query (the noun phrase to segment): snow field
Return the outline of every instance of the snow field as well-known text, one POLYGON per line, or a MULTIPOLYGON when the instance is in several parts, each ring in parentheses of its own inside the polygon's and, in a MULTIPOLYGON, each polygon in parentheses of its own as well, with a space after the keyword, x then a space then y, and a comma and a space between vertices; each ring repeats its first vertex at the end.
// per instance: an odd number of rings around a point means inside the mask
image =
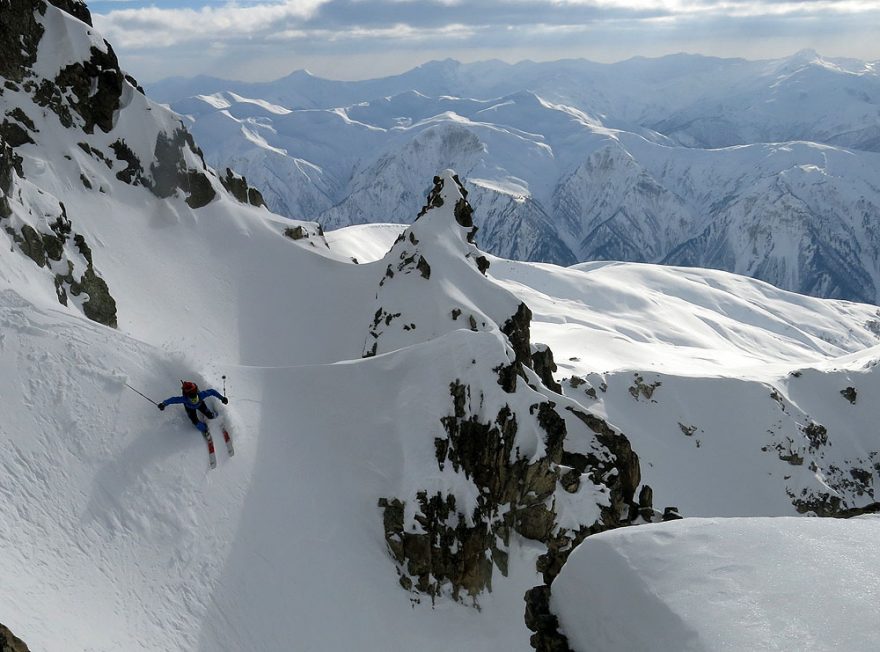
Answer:
POLYGON ((219 469, 208 472, 205 444, 176 405, 162 413, 122 385, 126 381, 158 401, 173 393, 185 363, 106 328, 37 310, 4 293, 4 360, 17 359, 15 374, 4 363, 0 395, 25 405, 3 431, 11 454, 3 457, 0 568, 5 587, 4 620, 42 649, 188 649, 317 650, 351 648, 396 650, 467 648, 528 650, 521 595, 540 580, 533 567, 538 548, 518 541, 511 549, 510 578, 495 577, 493 593, 480 598, 481 612, 454 604, 415 604, 397 583, 393 562, 386 552, 378 496, 411 496, 420 488, 455 493, 464 507, 470 490, 452 471, 440 472, 433 455, 433 437, 442 435, 439 418, 449 412, 447 378, 472 360, 504 353, 496 336, 459 331, 431 344, 361 361, 274 368, 222 366, 196 378, 200 385, 220 387, 220 371, 228 374, 230 405, 225 409, 238 449, 232 461, 218 444, 219 469))
POLYGON ((571 555, 553 586, 552 606, 573 648, 601 652, 624 649, 636 652, 775 650, 798 650, 867 652, 875 649, 880 628, 875 612, 880 590, 880 518, 873 516, 849 520, 788 518, 694 519, 617 530, 590 537, 571 555))
POLYGON ((195 649, 197 625, 206 605, 231 533, 236 530, 238 506, 244 494, 250 467, 247 443, 238 449, 244 453, 229 467, 221 460, 222 475, 208 476, 205 442, 180 413, 162 413, 124 386, 125 381, 160 400, 177 390, 176 377, 185 367, 118 332, 59 313, 37 310, 7 289, 1 299, 3 327, 0 397, 19 408, 8 412, 1 431, 5 453, 0 462, 0 573, 4 584, 3 620, 20 632, 34 649, 195 649))
POLYGON ((384 540, 378 497, 412 498, 419 489, 452 493, 464 511, 473 499, 471 486, 448 467, 440 472, 434 456, 434 437, 444 435, 439 419, 450 411, 446 378, 476 358, 479 366, 498 355, 499 343, 493 335, 455 332, 431 343, 364 360, 325 365, 241 370, 246 385, 262 406, 254 472, 237 532, 200 638, 200 649, 239 649, 244 646, 267 650, 286 649, 294 640, 299 650, 347 649, 402 650, 418 648, 439 651, 453 648, 528 650, 528 635, 522 620, 522 593, 540 580, 534 569, 537 547, 519 542, 512 546, 511 576, 493 579, 493 593, 480 597, 480 612, 441 599, 433 610, 428 599, 413 603, 415 596, 401 589, 384 540))

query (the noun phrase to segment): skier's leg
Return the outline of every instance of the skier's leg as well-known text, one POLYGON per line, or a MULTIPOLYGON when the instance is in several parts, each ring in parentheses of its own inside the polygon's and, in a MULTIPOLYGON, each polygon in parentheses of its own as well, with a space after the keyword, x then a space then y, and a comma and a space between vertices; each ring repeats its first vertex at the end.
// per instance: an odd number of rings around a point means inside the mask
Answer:
POLYGON ((196 410, 187 406, 184 406, 187 415, 193 424, 194 426, 198 427, 199 422, 200 423, 196 413, 196 410))
POLYGON ((209 409, 203 400, 198 407, 199 411, 200 411, 205 415, 207 419, 215 419, 216 414, 209 409))

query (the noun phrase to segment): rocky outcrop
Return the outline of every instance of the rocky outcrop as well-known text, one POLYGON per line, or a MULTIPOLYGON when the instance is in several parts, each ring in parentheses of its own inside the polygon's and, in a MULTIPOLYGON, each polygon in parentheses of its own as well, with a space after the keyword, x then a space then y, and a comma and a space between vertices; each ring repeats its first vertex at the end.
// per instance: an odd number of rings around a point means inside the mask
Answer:
POLYGON ((150 168, 152 180, 146 184, 157 197, 164 198, 172 196, 179 188, 186 196, 185 202, 192 208, 202 208, 215 198, 216 193, 204 168, 203 155, 188 132, 182 125, 169 136, 161 131, 157 137, 154 152, 155 159, 150 168), (187 150, 197 157, 202 164, 202 169, 193 169, 186 161, 185 154, 187 150))
POLYGON ((105 51, 92 46, 88 60, 71 64, 60 71, 51 85, 45 80, 34 98, 45 100, 44 106, 52 106, 56 113, 62 114, 61 107, 68 107, 83 119, 82 128, 86 133, 92 133, 96 126, 106 133, 112 130, 114 115, 119 110, 124 78, 115 54, 110 44, 105 41, 105 51))
POLYGON ((0 76, 4 77, 12 88, 18 88, 18 82, 22 81, 36 61, 38 45, 44 33, 44 29, 37 19, 37 15, 45 15, 46 4, 40 0, 0 0, 0 11, 4 19, 0 22, 0 76))
POLYGON ((21 157, 16 154, 13 148, 8 145, 0 133, 0 219, 11 217, 12 209, 8 198, 12 190, 13 180, 16 174, 20 177, 22 173, 21 168, 21 157))
POLYGON ((506 575, 507 548, 511 533, 546 544, 547 550, 537 564, 547 583, 551 583, 571 551, 588 535, 628 523, 639 511, 639 505, 632 500, 640 481, 639 462, 626 437, 599 418, 568 407, 595 435, 597 453, 588 456, 564 450, 568 427, 558 404, 547 400, 529 405, 524 415, 515 394, 491 420, 480 418, 480 406, 486 399, 479 387, 456 380, 449 385, 453 412, 440 420, 446 435, 435 439, 434 445, 439 471, 449 467, 466 477, 477 489, 476 505, 470 513, 463 513, 452 495, 420 493, 416 496, 418 532, 412 532, 402 520, 404 499, 383 497, 385 531, 389 549, 398 563, 402 586, 436 597, 447 587, 454 598, 469 596, 474 600, 483 590, 489 590, 494 569, 506 575), (601 507, 599 520, 571 531, 558 527, 553 497, 557 491, 577 492, 582 481, 606 488, 610 501, 601 507), (541 430, 545 453, 537 459, 518 454, 515 447, 519 428, 537 425, 541 430))
POLYGON ((547 585, 542 585, 529 590, 525 596, 525 622, 528 629, 534 633, 530 639, 531 644, 534 649, 543 652, 573 652, 570 647, 566 636, 559 631, 559 619, 550 609, 551 586, 547 585))
POLYGON ((235 174, 231 169, 227 167, 225 176, 221 176, 220 180, 225 189, 237 199, 240 203, 248 203, 254 206, 263 207, 266 205, 262 195, 259 190, 249 186, 245 177, 235 174))
POLYGON ((84 297, 81 306, 84 314, 90 319, 112 327, 117 326, 116 303, 110 292, 107 284, 94 268, 90 247, 82 235, 73 233, 72 224, 62 203, 58 202, 55 214, 45 214, 44 210, 35 208, 27 209, 12 198, 16 180, 21 178, 21 158, 0 137, 0 225, 10 237, 14 245, 38 267, 47 271, 52 279, 59 302, 63 305, 68 305, 68 296, 84 297))
POLYGON ((552 351, 548 346, 539 344, 534 346, 531 355, 532 365, 544 385, 555 392, 561 394, 562 392, 562 387, 555 379, 553 375, 557 370, 557 366, 554 360, 552 351))
POLYGON ((7 627, 0 623, 0 652, 29 652, 28 646, 21 640, 14 635, 7 627))
POLYGON ((32 144, 35 142, 31 134, 37 131, 33 121, 22 111, 20 107, 15 107, 9 110, 0 125, 0 137, 10 146, 14 148, 26 144, 32 144))
POLYGON ((85 295, 81 305, 83 312, 89 319, 113 327, 117 326, 116 303, 110 292, 107 284, 94 268, 90 247, 82 235, 72 233, 72 226, 63 204, 59 204, 59 213, 53 221, 47 220, 48 230, 39 231, 29 224, 16 219, 11 208, 6 221, 10 223, 4 227, 17 247, 40 268, 45 268, 53 275, 55 288, 60 304, 67 306, 69 296, 78 297, 85 295), (72 235, 73 249, 68 245, 72 235), (83 268, 81 272, 74 271, 83 268))
MULTIPOLYGON (((112 47, 82 25, 81 44, 86 44, 78 62, 59 55, 60 69, 52 71, 52 49, 40 49, 42 39, 57 39, 59 35, 46 32, 59 24, 58 9, 66 13, 63 29, 78 30, 75 18, 90 26, 92 17, 81 0, 55 0, 48 5, 44 0, 1 0, 3 19, 0 23, 0 95, 13 99, 4 103, 0 123, 0 221, 15 246, 46 273, 47 281, 53 283, 60 304, 78 306, 88 318, 113 327, 117 324, 116 303, 85 238, 75 228, 77 218, 56 199, 57 210, 43 190, 35 194, 27 182, 22 158, 15 148, 51 146, 41 141, 42 120, 57 120, 60 125, 81 134, 74 139, 85 154, 108 167, 117 181, 149 190, 155 197, 168 198, 180 192, 190 208, 199 208, 213 201, 220 189, 195 142, 178 120, 178 128, 167 134, 164 122, 147 120, 143 126, 150 139, 155 132, 155 151, 139 151, 143 134, 117 133, 116 124, 121 111, 142 109, 147 116, 153 109, 135 80, 122 71, 112 47), (46 61, 37 62, 38 55, 49 57, 46 61)), ((106 182, 102 183, 84 165, 78 174, 84 189, 107 193, 106 182)), ((259 193, 245 185, 244 191, 250 203, 261 204, 259 193)))
POLYGON ((560 651, 569 649, 549 609, 550 585, 572 550, 588 535, 629 523, 649 512, 648 497, 637 503, 634 498, 640 482, 639 462, 625 435, 578 404, 560 395, 561 388, 551 375, 555 367, 551 350, 544 346, 533 346, 530 338, 531 310, 485 277, 477 260, 480 254, 473 246, 473 220, 458 179, 449 174, 434 178, 434 187, 416 223, 402 234, 386 258, 386 272, 380 283, 377 310, 367 338, 373 345, 366 355, 388 349, 388 342, 412 342, 420 309, 410 302, 422 300, 433 307, 452 301, 443 289, 456 280, 458 302, 442 313, 450 328, 464 328, 483 341, 489 333, 496 338, 498 357, 477 358, 449 382, 449 413, 439 418, 440 433, 432 441, 438 473, 469 485, 465 500, 453 490, 423 489, 412 494, 379 498, 387 547, 396 564, 401 586, 419 598, 446 596, 479 606, 479 595, 492 589, 493 576, 507 574, 512 535, 540 543, 545 550, 536 563, 546 582, 527 593, 526 622, 535 633, 532 640, 537 649, 560 651), (558 496, 581 492, 584 501, 596 500, 596 519, 573 526, 561 527, 558 496), (431 274, 420 274, 418 260, 432 260, 431 274), (442 259, 451 249, 459 252, 456 259, 442 259), (407 337, 389 341, 393 333, 404 333, 407 337))

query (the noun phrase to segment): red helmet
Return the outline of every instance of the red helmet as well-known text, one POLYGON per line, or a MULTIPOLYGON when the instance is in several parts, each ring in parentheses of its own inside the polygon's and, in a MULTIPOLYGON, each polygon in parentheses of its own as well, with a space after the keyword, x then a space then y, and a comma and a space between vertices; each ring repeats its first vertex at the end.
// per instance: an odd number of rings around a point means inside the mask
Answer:
POLYGON ((190 381, 182 381, 182 394, 185 396, 192 396, 198 394, 198 386, 194 383, 190 381))

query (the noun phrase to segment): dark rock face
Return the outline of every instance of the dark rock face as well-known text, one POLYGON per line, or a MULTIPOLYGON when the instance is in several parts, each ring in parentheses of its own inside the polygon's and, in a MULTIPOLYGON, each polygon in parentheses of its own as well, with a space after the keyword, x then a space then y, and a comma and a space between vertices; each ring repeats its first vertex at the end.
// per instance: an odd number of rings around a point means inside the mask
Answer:
MULTIPOLYGON (((33 80, 30 70, 36 61, 39 43, 44 35, 44 29, 37 20, 36 14, 45 15, 49 6, 42 0, 4 0, 0 3, 3 19, 0 23, 0 75, 15 83, 23 83, 24 89, 32 94, 38 104, 52 109, 67 127, 72 125, 72 113, 82 117, 84 131, 91 133, 96 125, 107 133, 112 127, 113 114, 118 109, 122 88, 123 75, 119 69, 118 61, 110 45, 105 42, 106 52, 92 46, 88 61, 74 63, 61 70, 54 80, 33 80)), ((54 0, 50 3, 91 26, 89 9, 79 0, 54 0)))
POLYGON ((11 147, 15 148, 25 144, 33 144, 34 141, 29 132, 37 132, 33 121, 18 107, 16 107, 8 112, 2 123, 0 123, 0 137, 11 147))
POLYGON ((639 514, 644 520, 649 522, 653 520, 654 513, 653 506, 653 490, 649 485, 644 484, 639 492, 638 503, 639 514))
POLYGON ((216 192, 208 177, 204 172, 191 169, 187 171, 187 182, 181 185, 185 192, 189 193, 185 201, 191 208, 196 209, 203 207, 212 201, 216 196, 216 192))
MULTIPOLYGON (((555 548, 553 577, 573 547, 568 532, 554 532, 556 518, 551 498, 561 480, 560 466, 564 459, 565 422, 551 401, 533 405, 531 409, 544 433, 545 456, 535 460, 519 456, 514 449, 519 423, 512 408, 505 405, 492 421, 483 421, 476 414, 483 399, 473 387, 456 381, 450 385, 453 413, 441 421, 447 437, 435 439, 435 451, 440 471, 449 465, 470 480, 479 490, 475 509, 469 515, 457 510, 453 496, 419 494, 416 498, 420 511, 415 518, 423 530, 417 534, 407 532, 401 519, 389 514, 389 510, 403 510, 404 503, 399 499, 381 499, 380 504, 385 510, 386 538, 390 550, 400 566, 401 577, 410 576, 402 583, 434 597, 448 584, 455 599, 463 593, 475 599, 483 590, 491 589, 493 566, 506 575, 507 546, 512 531, 528 539, 544 542, 555 548)), ((618 469, 621 487, 633 479, 618 469)), ((581 540, 590 528, 585 527, 581 540)))
POLYGON ((12 216, 12 209, 8 199, 8 196, 12 189, 13 179, 17 172, 20 177, 21 158, 14 151, 4 140, 2 134, 0 134, 0 220, 12 216))
POLYGON ((152 191, 158 198, 166 198, 172 196, 181 182, 181 177, 185 174, 186 166, 182 153, 182 149, 186 141, 186 136, 184 130, 177 130, 170 137, 163 133, 158 135, 154 151, 155 161, 151 165, 151 173, 153 180, 152 191))
POLYGON ((433 179, 433 187, 428 196, 427 201, 420 211, 416 219, 420 218, 424 215, 432 208, 437 208, 443 206, 443 199, 441 193, 445 183, 444 179, 439 176, 435 176, 433 179))
MULTIPOLYGON (((476 386, 457 380, 450 384, 452 414, 441 420, 446 436, 435 439, 434 446, 439 470, 451 466, 478 487, 476 506, 472 513, 464 514, 451 495, 419 493, 416 497, 418 532, 408 532, 403 517, 405 501, 399 498, 381 498, 387 546, 397 565, 402 587, 435 598, 446 588, 454 599, 470 598, 475 604, 480 593, 491 589, 494 570, 506 574, 510 533, 545 544, 548 550, 538 559, 538 568, 543 574, 546 584, 527 593, 527 622, 535 634, 531 639, 537 650, 568 651, 566 638, 557 631, 558 622, 549 611, 549 588, 571 551, 588 535, 630 523, 650 501, 643 490, 640 505, 632 501, 640 481, 639 461, 626 438, 598 417, 567 407, 595 436, 598 452, 588 455, 566 452, 567 425, 556 404, 548 400, 529 406, 543 432, 545 455, 537 459, 521 457, 513 446, 521 424, 515 408, 507 404, 489 421, 479 417, 483 394, 476 386), (583 524, 576 532, 557 527, 552 495, 558 488, 577 491, 582 475, 609 489, 610 504, 602 508, 599 522, 583 524)), ((524 305, 508 323, 519 323, 519 327, 507 329, 529 349, 524 305)), ((519 362, 510 365, 516 378, 526 375, 519 362)))
POLYGON ((416 497, 420 510, 415 520, 424 528, 425 533, 412 533, 404 531, 403 524, 404 504, 397 499, 379 499, 379 505, 383 510, 383 520, 389 551, 401 567, 400 584, 406 589, 436 598, 445 583, 451 584, 453 598, 457 600, 468 594, 473 600, 484 588, 491 588, 492 563, 484 555, 494 536, 485 523, 479 522, 472 527, 466 525, 462 514, 456 510, 455 498, 437 493, 430 496, 425 492, 419 492, 416 497))
POLYGON ((562 386, 553 378, 553 373, 557 371, 557 366, 553 358, 552 350, 548 346, 539 345, 531 355, 532 361, 532 366, 541 379, 542 383, 547 387, 557 393, 562 394, 562 386))
POLYGON ((0 623, 0 651, 5 652, 29 652, 29 649, 27 645, 13 634, 7 627, 0 623))
POLYGON ((547 585, 542 585, 533 588, 526 592, 525 597, 526 606, 525 613, 525 624, 534 633, 529 640, 534 649, 544 652, 573 652, 569 646, 567 638, 559 631, 559 620, 550 610, 551 587, 547 585))
MULTIPOLYGON (((7 87, 26 92, 36 105, 52 111, 63 125, 91 134, 96 126, 106 133, 113 129, 113 118, 120 105, 124 78, 112 49, 107 43, 105 51, 92 47, 87 61, 77 62, 62 69, 54 80, 37 79, 30 70, 36 61, 39 44, 45 33, 37 18, 51 9, 43 0, 1 0, 0 6, 4 18, 0 24, 0 74, 7 79, 7 87)), ((89 296, 82 304, 84 315, 109 326, 116 326, 116 305, 107 285, 94 268, 89 247, 82 235, 74 234, 65 206, 59 202, 57 214, 47 215, 29 206, 18 205, 18 218, 13 200, 15 179, 23 177, 22 161, 13 148, 33 144, 38 135, 34 122, 20 106, 7 111, 0 128, 0 218, 7 222, 3 227, 21 251, 39 267, 50 272, 60 304, 67 305, 69 295, 76 296, 85 293, 89 296), (74 268, 84 269, 75 276, 74 268), (73 235, 74 247, 68 244, 73 235), (78 258, 81 265, 73 265, 78 258)), ((90 25, 91 17, 84 3, 79 0, 56 0, 51 4, 90 25)), ((123 142, 117 140, 116 157, 131 161, 125 173, 133 178, 140 174, 139 163, 123 142)), ((94 151, 86 144, 85 151, 92 156, 94 151)))
POLYGON ((264 207, 265 203, 261 193, 257 190, 249 186, 245 177, 236 175, 231 169, 227 167, 225 176, 221 176, 220 180, 225 189, 237 199, 240 203, 249 203, 258 207, 264 207))
POLYGON ((595 434, 598 441, 612 454, 614 461, 610 462, 595 456, 586 456, 587 471, 598 485, 612 483, 611 513, 606 517, 610 523, 619 519, 619 514, 632 503, 635 490, 639 485, 641 480, 639 460, 628 439, 616 431, 604 420, 594 415, 572 408, 567 408, 576 416, 595 434))
POLYGON ((814 451, 820 447, 826 445, 828 442, 827 429, 823 426, 812 421, 803 428, 804 433, 809 443, 809 447, 810 451, 814 451))
POLYGON ((116 178, 130 185, 147 185, 150 183, 143 176, 143 167, 139 159, 123 140, 118 140, 111 144, 111 146, 117 159, 126 163, 126 168, 116 173, 116 178))
POLYGON ((152 182, 145 183, 158 198, 170 197, 179 189, 186 193, 186 204, 195 209, 205 206, 215 198, 216 193, 204 169, 195 169, 189 168, 184 157, 184 149, 187 148, 204 162, 201 150, 196 145, 190 133, 181 126, 170 137, 163 133, 158 134, 154 152, 155 160, 151 165, 152 182))
MULTIPOLYGON (((84 314, 94 321, 113 327, 117 327, 116 304, 105 281, 95 272, 92 262, 90 249, 81 235, 75 234, 74 239, 75 246, 87 263, 86 269, 77 280, 74 275, 74 264, 67 259, 67 274, 55 273, 54 278, 55 287, 60 303, 68 306, 68 293, 75 297, 83 293, 89 296, 82 305, 84 314)), ((62 261, 66 256, 65 247, 71 232, 71 226, 61 205, 62 214, 50 226, 52 233, 42 233, 27 224, 22 225, 18 231, 10 227, 5 228, 23 253, 33 260, 38 267, 47 267, 50 261, 62 261)))
POLYGON ((45 15, 47 5, 40 0, 0 0, 0 51, 0 75, 13 82, 21 82, 36 61, 38 44, 43 35, 44 29, 37 21, 35 14, 45 15))
POLYGON ((867 505, 860 507, 841 510, 832 515, 838 518, 850 518, 867 514, 871 514, 880 513, 880 502, 874 502, 867 505))
MULTIPOLYGON (((55 78, 55 90, 65 97, 69 98, 68 103, 72 110, 84 119, 83 130, 87 133, 93 133, 95 125, 107 134, 113 127, 113 119, 115 112, 119 109, 124 77, 112 47, 105 41, 106 53, 92 46, 89 61, 75 63, 64 68, 55 78)), ((52 94, 53 101, 57 95, 52 94)))

